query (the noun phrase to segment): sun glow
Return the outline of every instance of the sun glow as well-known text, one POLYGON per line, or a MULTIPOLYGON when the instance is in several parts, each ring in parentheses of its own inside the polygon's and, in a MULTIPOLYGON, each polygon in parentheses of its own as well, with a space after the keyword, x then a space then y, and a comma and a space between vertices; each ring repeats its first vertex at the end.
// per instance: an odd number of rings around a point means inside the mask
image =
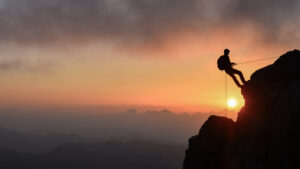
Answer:
POLYGON ((231 108, 233 108, 237 106, 237 100, 233 98, 232 98, 227 101, 227 105, 231 108))

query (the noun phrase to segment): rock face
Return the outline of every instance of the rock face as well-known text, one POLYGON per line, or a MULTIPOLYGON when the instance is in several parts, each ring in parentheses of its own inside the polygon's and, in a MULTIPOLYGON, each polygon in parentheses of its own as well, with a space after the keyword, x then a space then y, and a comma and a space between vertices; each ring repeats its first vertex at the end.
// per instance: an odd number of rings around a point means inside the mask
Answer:
POLYGON ((191 169, 206 168, 204 169, 222 168, 222 166, 228 166, 231 159, 232 150, 233 144, 234 132, 235 134, 234 127, 235 125, 233 121, 224 117, 211 116, 203 125, 198 135, 195 136, 189 139, 189 148, 186 152, 186 156, 184 164, 184 168, 191 169))
POLYGON ((276 169, 295 168, 291 166, 297 166, 300 153, 300 51, 294 50, 283 55, 273 64, 255 72, 247 83, 241 90, 245 100, 245 105, 239 112, 237 121, 234 122, 224 117, 218 117, 214 116, 210 117, 202 127, 198 135, 192 137, 189 141, 189 147, 186 153, 183 169, 276 169))

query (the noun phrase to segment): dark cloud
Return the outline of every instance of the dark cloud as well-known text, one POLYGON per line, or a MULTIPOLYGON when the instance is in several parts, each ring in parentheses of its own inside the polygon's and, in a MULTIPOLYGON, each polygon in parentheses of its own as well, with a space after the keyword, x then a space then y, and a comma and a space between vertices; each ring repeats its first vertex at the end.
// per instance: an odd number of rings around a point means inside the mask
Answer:
POLYGON ((297 38, 298 41, 300 37, 293 36, 295 35, 294 29, 299 29, 300 19, 299 15, 300 13, 300 4, 298 0, 240 0, 235 6, 232 13, 232 18, 237 18, 240 20, 248 20, 256 23, 260 27, 264 34, 264 38, 271 40, 279 40, 280 34, 285 33, 284 36, 288 36, 285 39, 290 40, 293 38, 297 38), (292 28, 287 33, 282 30, 288 27, 292 28))
POLYGON ((192 14, 197 11, 193 5, 194 1, 187 1, 185 2, 177 0, 173 1, 158 1, 120 0, 91 0, 87 1, 83 0, 54 0, 50 1, 42 0, 26 0, 22 1, 10 0, 5 0, 2 5, 0 24, 2 25, 1 33, 2 39, 10 40, 37 41, 47 41, 64 39, 71 40, 86 38, 110 38, 114 37, 129 38, 135 38, 135 36, 142 36, 146 38, 169 28, 176 26, 175 23, 182 24, 186 22, 196 14, 192 14))
POLYGON ((242 1, 238 1, 234 9, 234 14, 240 14, 237 16, 248 18, 250 18, 254 20, 262 21, 265 23, 283 22, 285 20, 289 18, 294 18, 295 13, 293 12, 298 12, 299 6, 299 1, 297 0, 244 0, 242 1))
POLYGON ((294 27, 299 28, 299 2, 295 0, 216 0, 212 1, 200 0, 94 0, 21 0, 0 0, 0 34, 2 42, 11 41, 22 43, 27 43, 54 42, 64 40, 73 42, 85 40, 104 39, 146 42, 156 40, 159 35, 169 32, 174 32, 184 28, 195 28, 197 33, 203 33, 207 30, 213 29, 216 25, 220 26, 230 24, 236 26, 243 22, 248 21, 257 24, 263 31, 272 36, 279 34, 287 23, 292 24, 294 27))

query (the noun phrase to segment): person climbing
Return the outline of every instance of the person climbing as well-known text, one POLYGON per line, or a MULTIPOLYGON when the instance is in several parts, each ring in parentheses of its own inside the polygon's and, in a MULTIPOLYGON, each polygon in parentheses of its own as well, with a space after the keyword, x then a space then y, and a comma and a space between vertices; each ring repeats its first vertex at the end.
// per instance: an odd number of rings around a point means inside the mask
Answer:
POLYGON ((238 65, 235 63, 230 61, 229 55, 230 51, 229 49, 225 49, 224 51, 224 55, 220 56, 217 62, 218 64, 218 68, 223 71, 224 70, 230 76, 231 76, 237 86, 241 88, 242 86, 237 79, 234 74, 238 74, 239 75, 241 80, 244 85, 246 82, 242 73, 242 72, 238 70, 233 68, 234 65, 238 65))

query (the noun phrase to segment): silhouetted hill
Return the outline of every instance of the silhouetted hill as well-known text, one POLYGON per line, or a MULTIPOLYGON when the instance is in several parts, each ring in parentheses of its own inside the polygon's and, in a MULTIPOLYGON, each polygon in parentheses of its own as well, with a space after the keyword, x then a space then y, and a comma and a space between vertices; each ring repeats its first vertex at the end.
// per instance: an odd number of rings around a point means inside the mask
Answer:
POLYGON ((119 142, 113 141, 102 143, 85 144, 83 143, 70 143, 59 146, 48 153, 43 155, 35 155, 7 150, 0 150, 0 168, 3 169, 47 169, 90 169, 94 168, 113 169, 177 169, 181 168, 182 158, 183 160, 185 146, 167 145, 156 143, 137 140, 126 142, 119 142))
POLYGON ((47 135, 41 136, 43 135, 38 135, 28 134, 0 127, 0 149, 10 149, 18 151, 34 153, 45 153, 58 146, 65 143, 74 142, 88 142, 92 141, 86 138, 75 135, 62 134, 58 133, 52 133, 47 135))
POLYGON ((28 153, 19 152, 11 150, 5 149, 0 149, 0 168, 3 169, 31 169, 32 165, 35 161, 40 161, 39 157, 36 155, 35 155, 28 153))
POLYGON ((298 160, 300 153, 300 51, 294 50, 283 55, 273 64, 257 71, 252 75, 249 81, 241 91, 245 99, 245 105, 238 114, 238 118, 236 122, 224 117, 211 116, 204 124, 200 130, 199 134, 193 137, 189 141, 189 148, 187 149, 184 164, 184 169, 280 169, 295 168, 299 164, 298 160))

